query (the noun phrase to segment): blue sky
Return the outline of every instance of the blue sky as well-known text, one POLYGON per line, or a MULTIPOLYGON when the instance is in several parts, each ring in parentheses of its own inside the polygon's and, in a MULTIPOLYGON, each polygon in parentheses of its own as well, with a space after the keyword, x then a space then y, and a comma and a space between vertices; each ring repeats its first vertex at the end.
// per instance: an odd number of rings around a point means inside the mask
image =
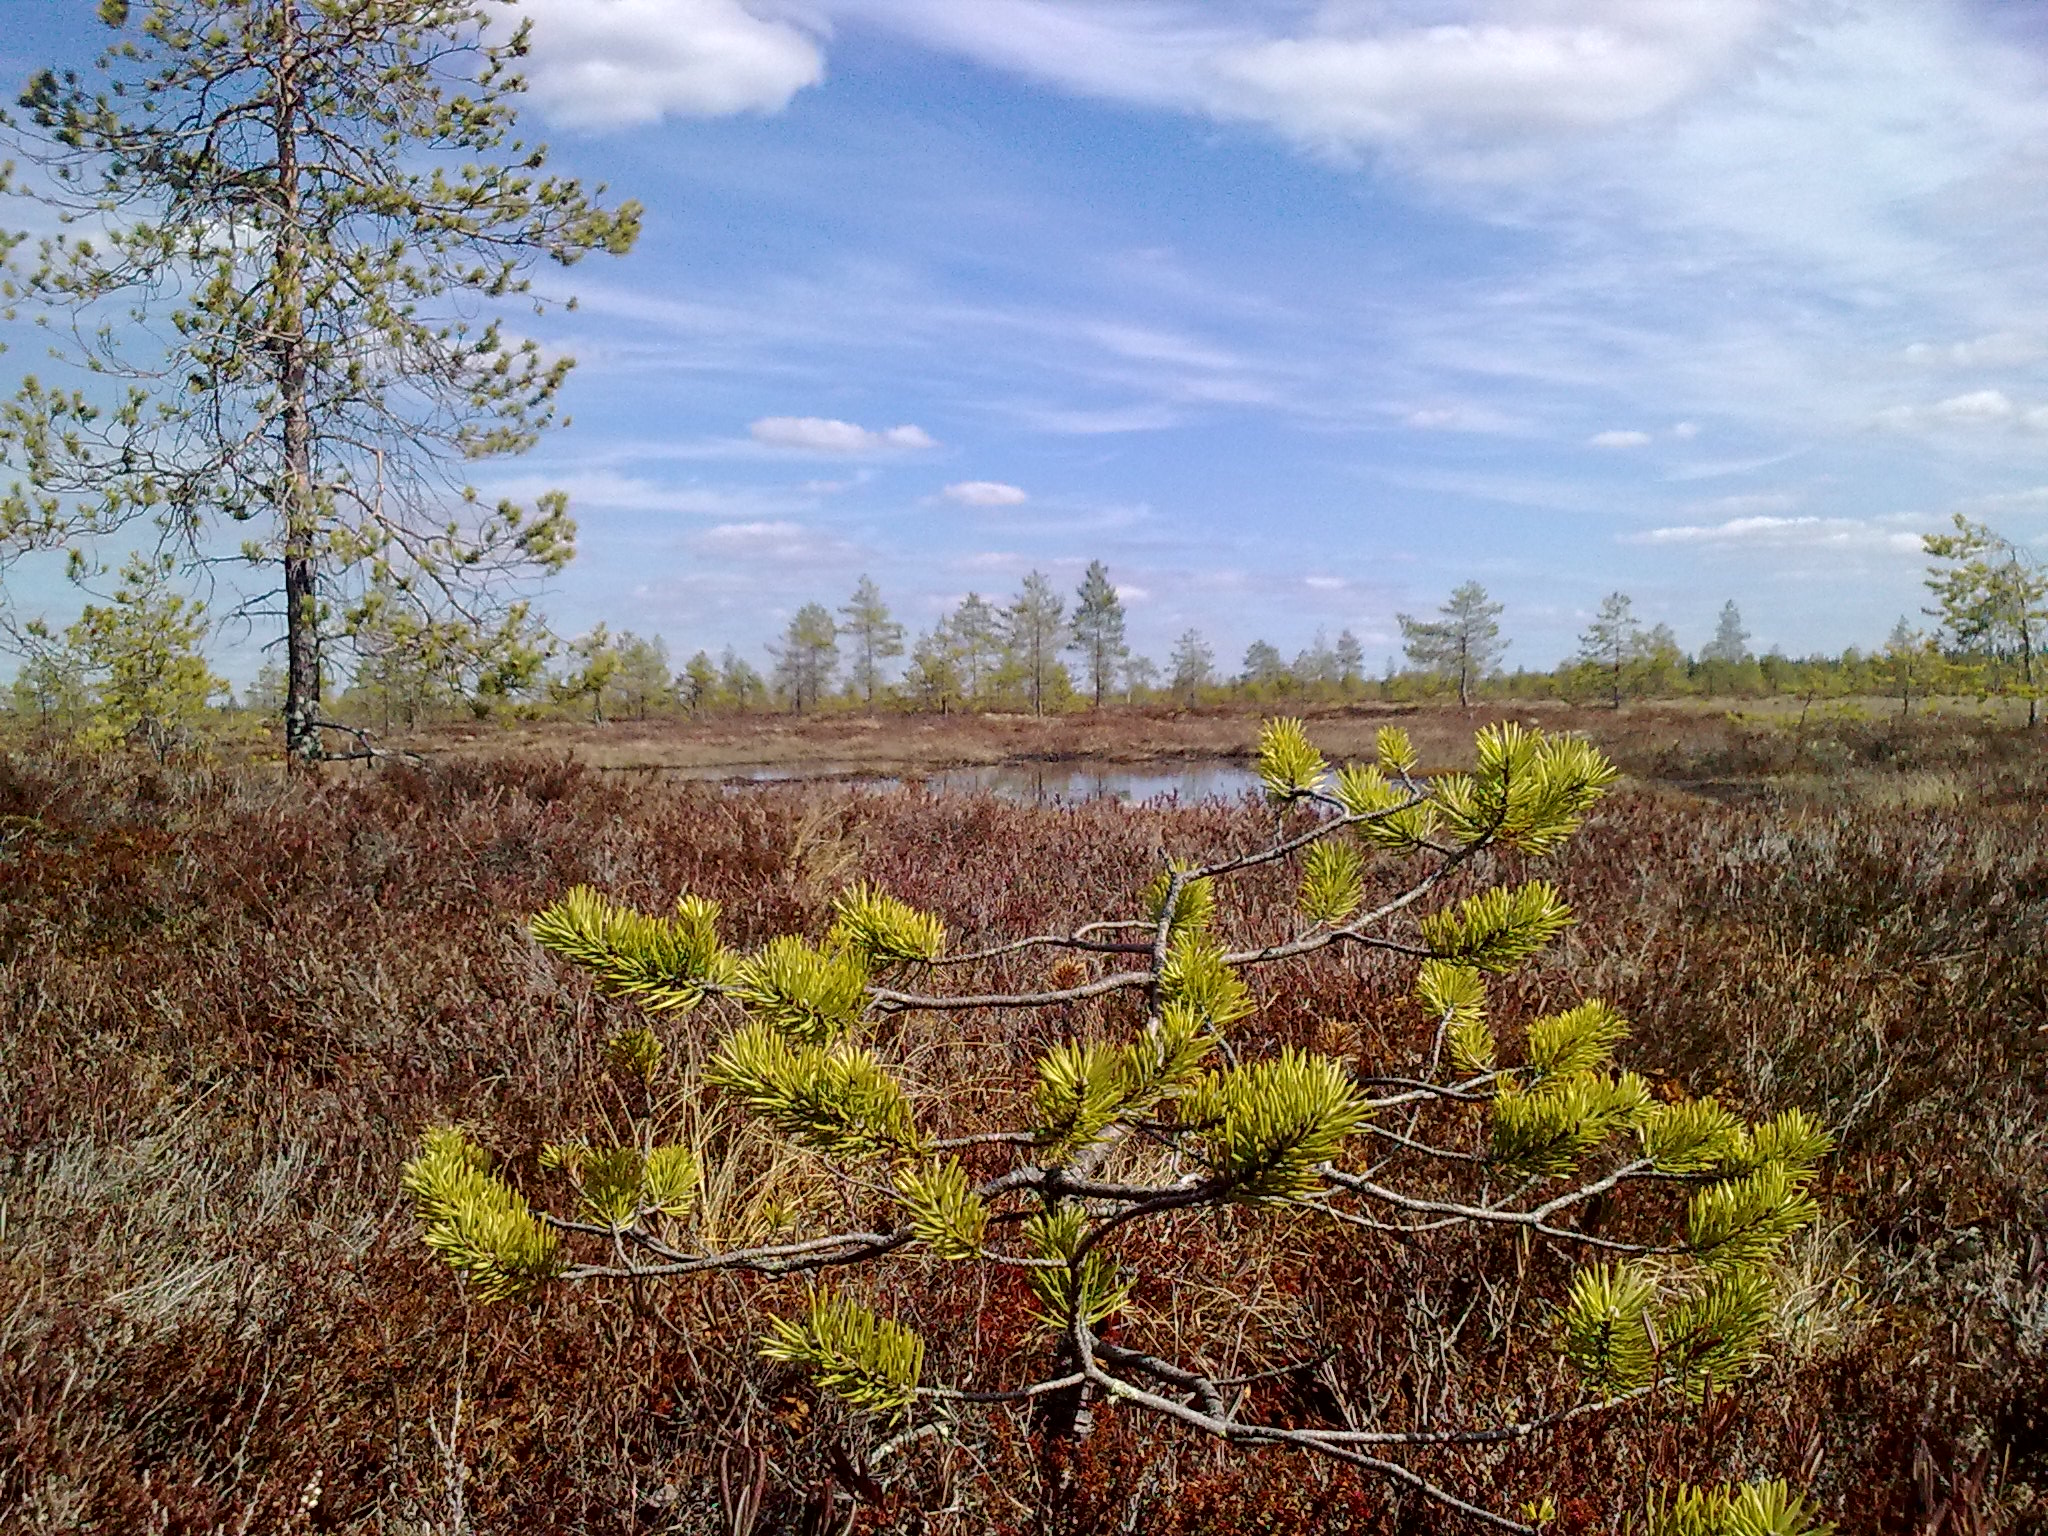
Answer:
MULTIPOLYGON (((1762 649, 1868 646, 1924 601, 1917 535, 1962 510, 2033 542, 2048 532, 2048 5, 2004 0, 523 0, 535 24, 531 116, 567 166, 647 204, 640 249, 555 280, 582 301, 549 335, 577 355, 568 432, 483 476, 488 490, 568 489, 582 530, 581 555, 544 601, 564 634, 598 622, 666 636, 675 654, 732 642, 755 654, 803 600, 841 601, 864 570, 918 628, 972 589, 1001 596, 1036 566, 1070 589, 1098 557, 1125 591, 1136 646, 1158 657, 1192 624, 1232 663, 1256 636, 1296 650, 1319 628, 1357 632, 1374 662, 1398 649, 1394 613, 1426 611, 1467 578, 1506 602, 1511 664, 1551 665, 1614 588, 1696 647, 1732 596, 1762 649)), ((1 0, 0 65, 12 78, 94 42, 90 0, 1 0)), ((58 584, 20 571, 23 600, 58 584)), ((21 348, 0 358, 0 384, 24 367, 21 348)))

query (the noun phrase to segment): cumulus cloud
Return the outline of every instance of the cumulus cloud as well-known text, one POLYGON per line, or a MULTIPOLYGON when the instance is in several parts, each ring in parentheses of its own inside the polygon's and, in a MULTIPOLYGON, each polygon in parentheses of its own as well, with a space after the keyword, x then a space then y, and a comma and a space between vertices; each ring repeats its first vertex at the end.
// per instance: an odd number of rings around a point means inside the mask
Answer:
POLYGON ((959 482, 945 486, 941 494, 959 505, 981 508, 990 508, 1020 505, 1029 499, 1028 495, 1021 487, 1001 482, 975 480, 959 482))
POLYGON ((1332 147, 1404 147, 1444 141, 1494 141, 1610 128, 1649 117, 1683 98, 1725 66, 1758 31, 1769 9, 1763 0, 1551 0, 1534 4, 1493 2, 1461 7, 1466 19, 1450 24, 1385 25, 1383 7, 1344 5, 1326 8, 1320 28, 1308 35, 1270 39, 1223 51, 1214 61, 1213 111, 1256 118, 1308 143, 1332 147))
POLYGON ((812 417, 768 417, 753 421, 748 431, 754 440, 767 446, 821 454, 858 455, 933 448, 937 442, 920 427, 908 424, 875 431, 843 420, 812 417))
POLYGON ((572 127, 605 130, 655 123, 668 116, 705 117, 781 110, 797 92, 822 81, 825 61, 815 37, 788 21, 760 15, 742 0, 523 0, 519 14, 534 21, 528 75, 535 100, 552 119, 572 127))
POLYGON ((1651 441, 1650 434, 1637 430, 1614 429, 1596 433, 1587 440, 1590 446, 1614 449, 1623 449, 1643 446, 1651 441))
POLYGON ((1689 421, 1682 421, 1673 425, 1671 429, 1672 435, 1680 440, 1689 441, 1697 437, 1699 430, 1697 424, 1689 421))
POLYGON ((1729 519, 1719 523, 1662 527, 1625 538, 1625 542, 1650 545, 1746 547, 1851 548, 1919 555, 1923 550, 1921 534, 1893 523, 1830 517, 1756 515, 1729 519))

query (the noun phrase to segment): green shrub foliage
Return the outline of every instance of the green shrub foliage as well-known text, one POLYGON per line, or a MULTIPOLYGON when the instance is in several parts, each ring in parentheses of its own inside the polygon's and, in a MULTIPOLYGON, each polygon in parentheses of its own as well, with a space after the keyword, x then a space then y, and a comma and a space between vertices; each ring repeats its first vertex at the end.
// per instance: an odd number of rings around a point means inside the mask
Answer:
MULTIPOLYGON (((1769 1342, 1785 1243, 1818 1214, 1812 1184, 1829 1136, 1797 1112, 1754 1126, 1713 1101, 1659 1093, 1616 1062, 1627 1022, 1595 998, 1514 1025, 1494 1019, 1487 980, 1525 968, 1572 920, 1556 888, 1540 878, 1499 879, 1498 850, 1523 860, 1553 852, 1580 826, 1614 773, 1589 744, 1504 725, 1480 731, 1472 770, 1428 779, 1403 733, 1383 731, 1374 763, 1332 768, 1298 721, 1275 721, 1262 734, 1257 767, 1276 816, 1271 844, 1134 879, 1130 914, 949 956, 946 924, 863 881, 839 895, 823 936, 781 935, 742 955, 725 947, 716 906, 685 895, 670 916, 644 916, 578 888, 533 920, 534 939, 649 1016, 610 1044, 611 1064, 644 1085, 648 1111, 629 1137, 546 1147, 540 1177, 564 1181, 573 1215, 540 1215, 463 1132, 433 1128, 404 1175, 427 1241, 483 1300, 513 1299, 542 1287, 735 1272, 806 1279, 814 1289, 770 1315, 759 1349, 860 1412, 956 1429, 971 1407, 1049 1399, 1155 1414, 1237 1446, 1283 1446, 1363 1467, 1495 1529, 1534 1530, 1544 1521, 1542 1489, 1510 1511, 1476 1505, 1457 1482, 1455 1455, 1653 1398, 1682 1408, 1743 1377, 1769 1342), (1347 1241, 1533 1243, 1566 1259, 1560 1282, 1516 1313, 1568 1373, 1523 1397, 1513 1422, 1376 1428, 1257 1412, 1196 1353, 1173 1360, 1127 1255, 1139 1235, 1207 1208, 1232 1242, 1260 1243, 1276 1221, 1326 1223, 1347 1241), (1414 1059, 1359 1062, 1271 1041, 1255 1022, 1286 968, 1350 953, 1414 967, 1414 1059), (752 1243, 698 1220, 717 1155, 673 1132, 737 1115, 801 1149, 838 1192, 752 1243), (979 1265, 992 1287, 1023 1287, 1045 1335, 1030 1354, 977 1362, 971 1392, 931 1378, 925 1342, 912 1325, 920 1278, 979 1265), (893 1049, 913 1015, 957 1025, 1035 1009, 1073 1033, 1046 1043, 1015 1082, 979 1084, 971 1106, 924 1093, 915 1054, 893 1049), (1299 897, 1292 931, 1232 950, 1231 878, 1286 864, 1299 897), (1041 991, 982 993, 948 983, 961 966, 1039 951, 1062 957, 1041 991), (822 1275, 887 1268, 880 1309, 822 1275)), ((1781 1483, 1678 1489, 1617 1518, 1669 1536, 1741 1531, 1800 1536, 1823 1527, 1781 1483)))

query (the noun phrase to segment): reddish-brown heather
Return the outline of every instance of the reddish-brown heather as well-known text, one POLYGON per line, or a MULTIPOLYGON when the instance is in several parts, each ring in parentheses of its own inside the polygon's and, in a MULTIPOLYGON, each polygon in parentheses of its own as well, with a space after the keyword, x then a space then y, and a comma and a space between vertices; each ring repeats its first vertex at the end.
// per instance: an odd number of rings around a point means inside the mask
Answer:
MULTIPOLYGON (((451 1531, 453 1489, 474 1532, 728 1532, 718 1481, 768 1471, 762 1532, 805 1529, 816 1491, 879 1437, 751 1353, 760 1315, 795 1296, 793 1285, 727 1278, 648 1292, 555 1289, 531 1304, 477 1309, 418 1245, 396 1173, 423 1123, 464 1120, 539 1194, 538 1144, 596 1128, 626 1107, 597 1048, 629 1015, 538 952, 522 918, 578 881, 654 908, 685 888, 719 898, 734 942, 819 926, 831 894, 858 873, 944 915, 955 934, 1017 935, 1129 908, 1161 844, 1187 853, 1249 846, 1271 830, 1258 806, 1036 808, 985 798, 779 787, 736 794, 530 758, 298 780, 251 768, 149 772, 48 758, 0 759, 0 1528, 105 1532, 451 1531)), ((1584 995, 1605 995, 1636 1023, 1626 1056, 1668 1091, 1716 1092, 1752 1115, 1803 1104, 1839 1133, 1821 1229, 1797 1246, 1794 1328, 1765 1371, 1700 1414, 1634 1413, 1492 1461, 1429 1464, 1492 1498, 1553 1497, 1563 1531, 1604 1531, 1658 1479, 1772 1474, 1808 1483, 1846 1534, 2048 1528, 2048 840, 2040 816, 2048 770, 2030 740, 1987 730, 1854 728, 1817 737, 1634 723, 1612 743, 1639 774, 1553 862, 1582 925, 1501 996, 1508 1020, 1584 995)), ((1343 1361, 1258 1383, 1258 1410, 1306 1419, 1369 1400, 1398 1421, 1485 1410, 1546 1373, 1539 1325, 1493 1317, 1494 1288, 1526 1265, 1535 1303, 1557 1291, 1563 1264, 1504 1240, 1444 1249, 1373 1244, 1281 1216, 1237 1212, 1165 1221, 1121 1250, 1139 1272, 1132 1338, 1201 1343, 1223 1375, 1344 1351, 1343 1361), (1447 1364, 1411 1331, 1416 1304, 1479 1317, 1447 1364)), ((965 1418, 953 1443, 916 1442, 855 1528, 870 1531, 1422 1532, 1455 1528, 1353 1473, 1273 1453, 1238 1455, 1108 1410, 1086 1445, 1046 1444, 1023 1415, 965 1418)), ((884 1037, 934 1114, 971 1127, 1003 1115, 1041 1043, 1123 1020, 1116 1009, 902 1021, 884 1037)), ((928 1334, 933 1377, 993 1385, 1033 1339, 1020 1286, 912 1259, 848 1282, 928 1334)), ((1396 1060, 1417 1040, 1401 967, 1359 958, 1262 978, 1256 1039, 1396 1060)), ((831 1190, 728 1125, 698 1127, 755 1188, 800 1205, 831 1190)), ((1288 876, 1247 879, 1229 920, 1242 932, 1278 931, 1288 876)), ((709 1017, 663 1028, 686 1058, 717 1024, 709 1017)), ((1040 982, 1048 962, 1017 959, 981 979, 1040 982)))

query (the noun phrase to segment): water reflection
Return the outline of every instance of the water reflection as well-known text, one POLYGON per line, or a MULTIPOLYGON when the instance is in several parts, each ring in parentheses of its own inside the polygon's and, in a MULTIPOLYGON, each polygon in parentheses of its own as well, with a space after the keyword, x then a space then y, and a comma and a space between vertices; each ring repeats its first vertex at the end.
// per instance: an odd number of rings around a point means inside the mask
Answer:
POLYGON ((1256 776, 1247 765, 1226 759, 1169 764, 1121 765, 1075 762, 1015 763, 948 768, 912 776, 869 776, 827 769, 762 768, 723 780, 729 789, 741 789, 750 784, 808 781, 844 783, 852 787, 884 790, 917 784, 934 793, 989 793, 1023 803, 1043 805, 1077 804, 1108 797, 1132 804, 1174 796, 1184 803, 1201 800, 1232 800, 1259 786, 1256 776))

